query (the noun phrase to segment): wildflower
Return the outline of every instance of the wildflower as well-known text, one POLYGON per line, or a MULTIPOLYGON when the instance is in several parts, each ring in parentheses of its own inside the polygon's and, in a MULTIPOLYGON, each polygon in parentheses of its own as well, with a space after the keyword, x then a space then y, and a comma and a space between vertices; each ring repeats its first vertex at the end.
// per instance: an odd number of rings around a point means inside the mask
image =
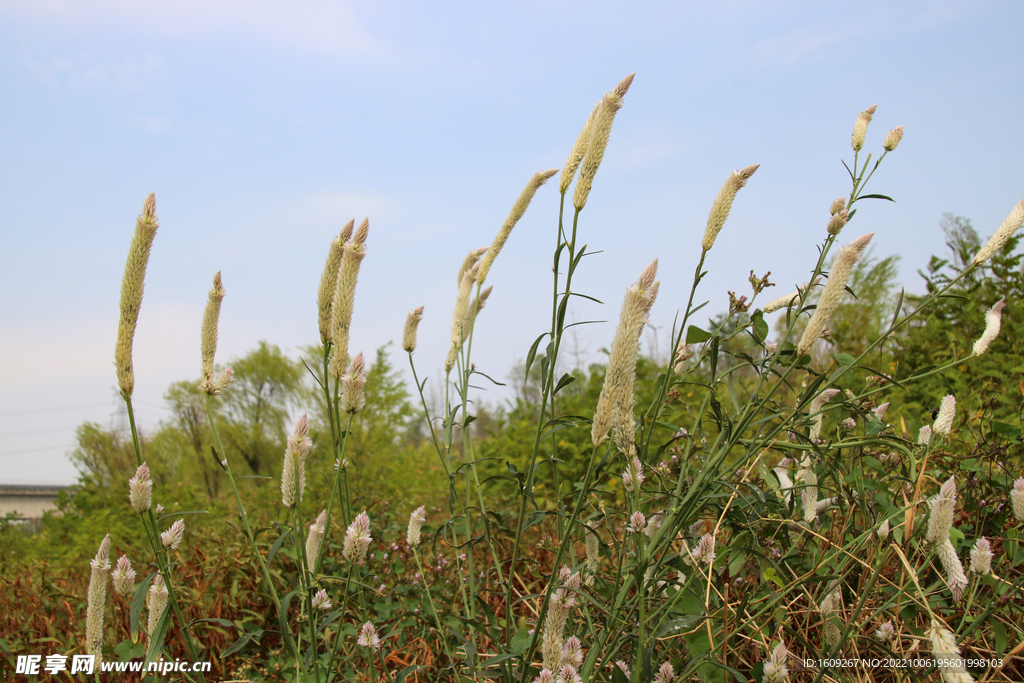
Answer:
POLYGON ((703 562, 710 567, 716 558, 715 549, 715 537, 711 534, 704 534, 701 538, 696 549, 691 556, 694 563, 699 562, 703 562))
POLYGON ((98 661, 101 656, 103 636, 103 620, 106 597, 106 588, 107 574, 110 569, 109 555, 110 539, 109 533, 103 539, 94 558, 90 563, 91 570, 88 594, 86 625, 86 653, 95 655, 98 661))
POLYGON ((929 446, 932 435, 932 428, 926 425, 922 426, 919 432, 917 443, 920 445, 929 446))
POLYGON ((327 345, 331 340, 330 334, 331 310, 336 289, 338 274, 343 255, 343 246, 351 237, 354 226, 354 218, 343 227, 339 236, 332 239, 318 289, 317 301, 318 307, 318 323, 322 344, 327 345))
POLYGON ((685 342, 681 342, 678 346, 675 354, 673 370, 677 375, 682 375, 685 370, 687 360, 692 357, 693 354, 689 347, 685 342))
POLYGON ((948 539, 952 525, 956 500, 956 487, 954 478, 950 477, 942 486, 939 493, 932 501, 926 536, 926 541, 930 543, 939 543, 948 539))
POLYGON ((337 378, 341 377, 349 363, 348 349, 351 320, 354 308, 354 297, 361 263, 366 254, 366 241, 368 237, 369 223, 365 218, 354 233, 351 239, 343 244, 343 251, 331 305, 330 336, 334 349, 329 368, 333 376, 337 378))
POLYGON ((880 421, 881 421, 890 404, 889 401, 878 406, 872 411, 875 417, 880 421))
POLYGON ((628 680, 631 676, 630 671, 627 664, 622 660, 617 660, 615 663, 626 677, 628 680))
POLYGON ((557 168, 535 173, 527 184, 514 204, 508 217, 500 229, 491 245, 483 255, 479 263, 478 282, 482 286, 496 257, 500 252, 514 227, 525 213, 537 190, 551 177, 558 172, 557 168))
POLYGON ((816 473, 813 468, 809 456, 802 462, 796 478, 798 483, 802 484, 803 488, 801 492, 801 500, 804 513, 804 520, 807 524, 811 524, 817 519, 817 478, 816 473))
POLYGON ((123 398, 127 399, 131 397, 134 385, 134 376, 132 354, 133 342, 143 295, 145 274, 154 238, 159 225, 155 210, 155 195, 151 192, 144 202, 142 213, 138 216, 135 229, 128 253, 122 282, 120 298, 120 315, 117 340, 115 348, 115 366, 120 390, 123 398))
POLYGON ((585 207, 592 187, 592 183, 606 150, 615 116, 623 104, 622 100, 631 85, 634 73, 625 78, 611 91, 605 94, 593 113, 589 128, 589 139, 586 144, 573 197, 573 205, 579 211, 585 207))
POLYGON ((785 645, 784 641, 780 641, 773 650, 764 663, 763 672, 763 679, 764 683, 782 683, 789 677, 789 673, 787 665, 788 651, 785 645))
MULTIPOLYGON (((773 470, 779 480, 781 493, 784 501, 788 505, 791 499, 791 491, 793 487, 793 483, 788 474, 788 466, 781 461, 773 470)), ((788 459, 783 460, 788 461, 788 459)))
POLYGON ((888 537, 890 530, 890 524, 888 519, 886 519, 878 526, 876 531, 876 535, 878 539, 884 541, 888 537))
POLYGON ((206 391, 211 395, 221 395, 233 380, 233 369, 229 367, 220 372, 210 385, 206 391))
POLYGON ((644 531, 645 535, 652 539, 661 527, 663 522, 663 514, 655 514, 649 519, 644 531))
POLYGON ((670 662, 666 661, 661 666, 658 671, 654 676, 653 683, 672 683, 675 679, 675 673, 674 668, 670 662))
POLYGON ((380 648, 381 642, 373 623, 368 621, 364 623, 357 639, 357 645, 374 649, 380 648))
POLYGON ((759 163, 732 172, 723 185, 712 205, 702 243, 703 252, 709 251, 713 246, 718 234, 724 226, 730 212, 734 200, 737 193, 759 167, 759 163))
POLYGON ((844 293, 846 285, 854 266, 859 260, 874 233, 867 233, 842 248, 834 259, 829 277, 817 306, 798 343, 798 353, 804 355, 819 337, 839 304, 844 293))
POLYGON ((829 235, 838 235, 841 230, 849 220, 850 214, 848 210, 844 209, 832 215, 832 216, 827 226, 827 231, 829 235))
POLYGON ((130 490, 129 497, 130 503, 134 511, 139 514, 143 514, 150 509, 153 484, 147 464, 143 463, 137 469, 134 477, 129 479, 129 486, 130 490))
POLYGON ((933 433, 945 436, 949 434, 955 417, 955 408, 956 402, 955 397, 951 395, 947 395, 942 400, 938 414, 932 428, 933 433))
POLYGON ((169 548, 173 550, 177 550, 182 540, 185 527, 184 521, 180 518, 169 528, 165 531, 161 533, 161 537, 162 543, 165 548, 169 548))
POLYGON ((218 332, 219 318, 222 301, 226 293, 222 283, 220 270, 213 277, 213 286, 208 295, 208 300, 204 312, 201 330, 201 386, 206 393, 212 395, 215 387, 215 382, 213 374, 218 332))
POLYGON ((424 307, 420 306, 412 311, 408 314, 403 334, 402 348, 410 354, 415 350, 417 343, 417 334, 418 326, 423 316, 424 307))
POLYGON ((306 552, 307 570, 312 573, 315 569, 323 537, 325 532, 327 518, 325 510, 320 513, 313 525, 310 525, 306 544, 306 552))
POLYGON ((1024 476, 1015 481, 1014 487, 1011 492, 1011 501, 1014 517, 1020 522, 1024 522, 1024 476))
POLYGON ((1008 240, 1024 223, 1024 199, 1021 199, 1013 208, 1008 216, 978 253, 972 261, 972 265, 981 265, 989 259, 1003 247, 1008 240))
POLYGON ((868 126, 876 110, 877 105, 872 105, 860 113, 856 119, 852 136, 852 147, 855 152, 859 152, 864 143, 868 126))
POLYGON ((545 668, 540 671, 540 673, 533 683, 557 683, 554 675, 549 669, 545 668))
POLYGON ((840 197, 833 201, 830 208, 830 215, 835 215, 846 208, 846 197, 840 197))
POLYGON ((835 613, 842 610, 842 595, 840 587, 837 583, 828 593, 820 604, 819 611, 824 622, 823 634, 823 639, 828 646, 834 648, 838 643, 841 636, 838 621, 839 617, 835 613))
POLYGON ((937 547, 937 553, 946 573, 947 583, 955 600, 960 601, 967 586, 968 582, 964 573, 962 564, 950 540, 948 538, 940 541, 937 547))
POLYGON ((469 307, 469 300, 473 284, 477 281, 480 264, 476 264, 464 273, 458 290, 452 324, 451 337, 451 346, 445 361, 445 370, 448 374, 454 366, 463 343, 469 333, 466 329, 467 315, 469 307))
POLYGON ((487 247, 481 247, 483 248, 473 249, 468 252, 468 254, 460 266, 456 281, 456 286, 461 285, 464 274, 474 266, 480 259, 483 254, 487 252, 487 247))
POLYGON ((365 386, 367 379, 363 354, 361 352, 353 358, 345 375, 341 378, 342 388, 342 395, 340 405, 342 411, 354 415, 363 409, 365 405, 365 386))
POLYGON ((426 515, 425 506, 421 506, 411 513, 407 531, 407 542, 412 547, 417 547, 421 541, 421 529, 426 520, 426 515))
POLYGON ((600 99, 591 111, 572 148, 560 176, 560 194, 565 194, 580 164, 586 155, 590 140, 594 119, 604 103, 600 99))
POLYGON ((954 635, 941 620, 933 618, 928 633, 932 646, 932 652, 934 659, 939 660, 939 669, 944 683, 973 683, 974 679, 962 665, 962 656, 954 635))
POLYGON ((991 572, 991 563, 993 558, 990 543, 986 538, 982 537, 977 540, 970 553, 971 565, 971 570, 973 574, 985 575, 991 572))
POLYGON ((889 131, 883 143, 883 148, 888 152, 894 151, 902 139, 904 132, 904 125, 899 125, 889 131))
POLYGON ((350 562, 356 563, 365 559, 370 544, 372 540, 370 533, 370 519, 365 511, 357 516, 347 529, 343 545, 343 557, 350 562))
POLYGON ((562 662, 577 668, 583 664, 584 654, 581 641, 578 637, 572 636, 566 640, 563 646, 562 657, 562 662))
POLYGON ((639 488, 645 480, 642 464, 638 457, 634 457, 622 474, 623 485, 627 492, 632 493, 639 489, 639 488))
POLYGON ((627 528, 634 533, 642 533, 646 525, 646 519, 642 512, 636 511, 631 515, 629 524, 627 528))
POLYGON ((567 664, 562 666, 558 680, 562 683, 583 683, 577 670, 572 666, 567 664))
POLYGON ((327 594, 326 590, 320 589, 314 596, 311 601, 311 605, 313 609, 317 609, 323 611, 327 611, 332 607, 332 603, 327 594))
POLYGON ((123 554, 119 559, 114 570, 111 574, 111 578, 114 586, 115 592, 123 597, 127 597, 134 591, 134 582, 136 574, 131 565, 129 558, 123 554))
POLYGON ((159 517, 162 513, 164 509, 162 505, 158 504, 155 509, 155 514, 159 517))
POLYGON ((884 643, 895 637, 895 629, 891 620, 889 620, 881 624, 874 634, 877 640, 884 643))
POLYGON ((147 630, 151 639, 166 609, 168 600, 168 591, 166 587, 164 579, 161 574, 157 574, 154 578, 148 593, 148 615, 147 630))
POLYGON ((293 435, 288 437, 283 463, 281 481, 282 503, 285 507, 291 508, 302 500, 305 483, 305 469, 304 464, 312 447, 312 442, 308 435, 309 431, 308 415, 304 414, 297 420, 293 435))
POLYGON ((1001 312, 1005 304, 1005 298, 996 302, 986 313, 986 326, 981 336, 974 344, 972 352, 975 356, 984 354, 988 349, 992 341, 996 339, 1000 331, 1001 325, 1001 312))
POLYGON ((574 593, 579 587, 579 574, 570 574, 567 567, 563 567, 559 575, 564 585, 552 593, 542 631, 542 643, 541 648, 544 667, 552 671, 559 670, 562 665, 563 649, 563 635, 569 614, 575 605, 575 597, 574 593))
POLYGON ((853 430, 856 426, 856 421, 851 417, 847 417, 849 418, 844 419, 841 425, 843 429, 848 431, 853 430))

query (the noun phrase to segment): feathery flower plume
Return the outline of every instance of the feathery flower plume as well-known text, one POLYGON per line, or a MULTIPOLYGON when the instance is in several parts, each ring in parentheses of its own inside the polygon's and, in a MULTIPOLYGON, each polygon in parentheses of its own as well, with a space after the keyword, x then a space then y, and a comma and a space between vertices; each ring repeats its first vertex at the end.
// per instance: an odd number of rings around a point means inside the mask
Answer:
POLYGON ((354 297, 361 263, 366 254, 365 244, 368 236, 369 222, 365 218, 354 233, 352 239, 343 245, 343 252, 331 306, 330 333, 334 348, 330 364, 330 371, 336 378, 340 378, 349 363, 348 348, 351 320, 354 308, 354 297))
POLYGON ((920 428, 917 443, 925 446, 929 445, 932 435, 932 428, 926 425, 920 428))
POLYGON ((689 347, 685 342, 681 342, 678 346, 675 353, 673 370, 676 375, 682 375, 685 371, 685 364, 687 360, 693 356, 692 352, 689 347))
POLYGON ((323 510, 312 525, 310 525, 305 548, 306 552, 307 570, 312 573, 314 570, 324 534, 325 534, 327 517, 326 510, 323 510))
POLYGON ((282 502, 284 506, 290 508, 302 500, 305 483, 305 471, 304 464, 312 447, 312 441, 309 437, 309 423, 307 415, 303 414, 297 421, 293 435, 288 437, 283 463, 281 482, 282 502))
POLYGON ((764 683, 783 683, 789 676, 789 671, 787 665, 788 651, 783 640, 778 643, 769 656, 765 661, 763 669, 763 679, 764 683))
POLYGON ((830 215, 834 216, 835 215, 846 208, 846 197, 840 197, 833 201, 830 207, 830 215))
POLYGON ((842 595, 840 587, 837 583, 821 602, 819 609, 820 614, 824 623, 823 634, 823 640, 830 648, 834 648, 838 643, 841 636, 841 632, 839 626, 839 615, 834 614, 842 609, 842 595))
POLYGON ((852 138, 852 147, 855 152, 859 152, 864 143, 868 126, 878 105, 873 105, 859 113, 855 122, 852 138))
POLYGON ((553 673, 548 669, 545 668, 540 671, 539 675, 535 678, 534 683, 556 683, 556 679, 553 673))
POLYGON ((627 288, 618 323, 612 343, 604 382, 592 424, 592 440, 595 448, 605 441, 612 426, 616 427, 616 445, 629 459, 635 455, 635 447, 632 443, 635 429, 635 417, 633 413, 635 374, 641 334, 658 291, 658 284, 655 280, 657 269, 657 259, 644 269, 637 281, 627 288))
POLYGON ((814 282, 804 283, 798 290, 791 293, 772 300, 763 307, 763 312, 767 314, 786 308, 795 303, 802 293, 807 291, 808 287, 815 285, 819 282, 820 278, 815 278, 814 282))
POLYGON ((182 540, 185 527, 184 521, 180 518, 169 528, 165 531, 161 533, 161 537, 162 543, 165 548, 169 548, 173 550, 177 550, 182 540))
POLYGON ((478 280, 481 286, 483 284, 495 259, 500 252, 515 225, 525 213, 536 191, 551 177, 558 172, 556 168, 535 173, 524 189, 512 208, 508 217, 500 229, 490 247, 486 249, 479 263, 478 280))
POLYGON ((1011 501, 1014 517, 1020 522, 1024 523, 1024 477, 1020 477, 1015 483, 1011 493, 1011 501))
POLYGON ((1024 223, 1024 199, 1021 199, 1013 208, 1007 217, 988 241, 973 259, 972 265, 981 265, 989 259, 1002 248, 1009 239, 1024 223))
POLYGON ((808 524, 812 524, 817 518, 817 499, 818 493, 817 486, 818 480, 809 458, 805 458, 797 474, 797 483, 803 486, 801 493, 801 499, 804 515, 804 521, 808 524))
POLYGON ((338 274, 343 254, 343 245, 350 239, 354 226, 354 218, 343 227, 340 235, 332 239, 318 289, 317 301, 318 307, 318 323, 322 344, 327 345, 331 340, 331 310, 336 289, 338 274))
POLYGON ((974 679, 962 665, 962 658, 955 636, 946 626, 943 622, 933 618, 928 634, 932 647, 932 653, 934 658, 941 661, 943 665, 938 667, 944 683, 973 683, 974 679))
POLYGON ((365 559, 372 538, 370 534, 370 519, 365 511, 357 516, 347 529, 343 545, 343 558, 352 563, 358 563, 365 559))
POLYGON ((945 436, 949 434, 954 420, 956 401, 954 396, 950 395, 946 395, 942 400, 938 414, 932 428, 933 433, 945 436))
POLYGON ((481 247, 481 248, 470 250, 460 266, 457 277, 456 285, 460 287, 464 274, 473 267, 487 251, 487 247, 481 247))
POLYGON ((219 318, 222 301, 226 293, 222 283, 220 270, 213 277, 213 287, 208 293, 208 300, 204 312, 201 330, 201 386, 208 394, 212 394, 214 387, 214 359, 217 347, 219 318))
POLYGON ((670 662, 666 661, 661 666, 658 671, 654 676, 653 683, 674 683, 675 677, 675 673, 674 668, 670 662))
POLYGON ((940 542, 937 548, 937 553, 945 571, 947 583, 955 600, 960 601, 968 584, 961 561, 951 541, 947 538, 940 542))
POLYGON ((360 412, 365 407, 365 386, 367 379, 365 371, 365 360, 361 352, 353 358, 345 375, 341 378, 342 392, 340 407, 343 412, 353 414, 360 412))
POLYGON ((132 567, 129 559, 126 555, 122 554, 121 558, 117 561, 115 569, 111 574, 111 578, 114 586, 115 592, 123 597, 128 597, 134 591, 134 582, 136 574, 132 567))
POLYGON ((462 335, 463 333, 462 343, 464 343, 468 337, 469 332, 473 327, 476 318, 479 313, 484 307, 493 290, 493 286, 490 286, 480 292, 475 298, 472 304, 467 308, 465 320, 462 327, 462 335))
POLYGON ((996 302, 986 313, 986 325, 984 331, 981 336, 974 344, 972 353, 977 356, 984 354, 988 349, 992 341, 996 340, 1001 328, 1001 314, 1002 310, 1005 305, 1005 297, 996 302))
POLYGON ((654 514, 648 521, 647 525, 644 530, 645 535, 649 538, 653 539, 654 537, 660 529, 664 521, 664 514, 654 514))
POLYGON ((618 668, 620 669, 627 679, 631 678, 630 670, 627 664, 622 660, 617 660, 615 663, 618 668))
POLYGON ((143 295, 145 274, 154 238, 159 225, 155 210, 155 195, 151 192, 144 202, 142 213, 138 216, 135 229, 128 253, 122 282, 120 301, 120 315, 117 340, 115 348, 115 364, 119 388, 124 399, 131 397, 134 385, 134 376, 132 354, 134 337, 143 295))
POLYGON ((103 620, 106 597, 106 587, 107 575, 110 569, 109 555, 110 539, 109 533, 103 539, 94 558, 90 563, 91 571, 88 593, 86 628, 86 653, 95 655, 98 662, 101 656, 103 633, 103 620))
POLYGON ((161 504, 157 504, 155 508, 155 514, 158 518, 161 515, 164 509, 162 505, 161 504))
POLYGON ((822 409, 827 402, 839 393, 838 389, 831 388, 824 390, 813 398, 810 405, 809 411, 812 416, 812 423, 809 435, 811 440, 814 441, 819 440, 822 427, 823 419, 822 409))
POLYGON ((622 478, 624 486, 627 492, 632 493, 640 487, 645 479, 643 472, 643 467, 641 462, 638 457, 634 457, 627 465, 626 469, 622 472, 622 478))
POLYGON ((412 547, 417 547, 421 541, 421 529, 426 520, 426 515, 425 506, 421 506, 410 514, 410 518, 407 531, 407 542, 412 547))
POLYGON ((646 519, 644 515, 641 511, 635 511, 631 516, 629 521, 628 530, 638 534, 643 533, 646 525, 646 519))
POLYGON ((888 152, 894 151, 902 139, 904 132, 904 125, 899 125, 889 131, 883 143, 883 148, 888 152))
POLYGON ((374 649, 380 648, 381 642, 373 623, 368 621, 364 623, 357 639, 357 645, 374 649))
POLYGON ((941 487, 939 494, 932 499, 928 524, 926 534, 926 543, 940 543, 948 540, 952 526, 956 502, 956 486, 954 478, 950 477, 941 487))
POLYGON ((886 519, 877 527, 876 531, 876 535, 878 539, 884 541, 888 537, 890 530, 890 523, 888 519, 886 519))
POLYGON ((563 636, 568 617, 571 611, 575 606, 575 592, 579 587, 579 574, 572 574, 565 578, 568 571, 568 567, 563 567, 560 576, 564 582, 563 586, 557 589, 552 593, 542 631, 542 644, 541 649, 544 668, 554 671, 558 670, 562 667, 563 645, 563 636))
POLYGON ((332 607, 332 603, 327 594, 326 590, 322 589, 313 596, 311 603, 312 608, 324 611, 328 611, 332 607))
POLYGON ((622 99, 628 91, 635 74, 631 74, 625 78, 611 91, 605 94, 601 101, 592 113, 589 129, 589 138, 582 161, 573 197, 573 205, 579 211, 585 207, 592 187, 593 180, 605 154, 615 116, 623 104, 622 99))
POLYGON ((135 475, 128 480, 130 490, 129 497, 130 503, 134 511, 139 514, 143 514, 150 509, 153 484, 147 464, 143 463, 137 469, 135 475))
POLYGON ((990 543, 986 538, 982 537, 977 540, 970 553, 971 566, 971 570, 973 574, 985 575, 990 573, 993 556, 990 543))
POLYGON ((747 181, 759 167, 759 163, 739 170, 733 171, 722 186, 712 205, 702 243, 702 249, 707 252, 712 248, 719 232, 723 228, 738 190, 745 186, 747 181))
POLYGON ((806 353, 820 336, 840 302, 845 290, 846 285, 854 266, 860 258, 874 233, 867 233, 842 248, 834 259, 829 277, 817 306, 798 344, 798 353, 802 355, 806 353))
POLYGON ((418 326, 423 317, 424 307, 420 306, 412 311, 408 314, 403 334, 402 349, 410 353, 414 352, 417 345, 417 334, 418 326))
POLYGON ((847 431, 852 430, 856 427, 856 421, 852 417, 848 417, 843 420, 841 424, 842 428, 847 431))
POLYGON ((576 636, 572 636, 565 641, 562 654, 562 662, 573 667, 578 667, 582 665, 584 658, 584 651, 581 640, 576 636))
POLYGON ((715 549, 715 537, 709 533, 702 536, 695 551, 691 554, 694 562, 703 562, 710 567, 716 558, 715 549))
POLYGON ((206 391, 211 395, 220 395, 230 384, 233 380, 233 369, 229 367, 220 372, 213 381, 211 386, 206 391))
MULTIPOLYGON (((793 483, 789 476, 788 466, 780 462, 773 470, 778 478, 783 499, 788 507, 791 499, 791 491, 793 488, 793 483)), ((788 463, 788 459, 784 460, 788 463)))
POLYGON ((816 506, 816 516, 819 516, 832 507, 838 505, 839 501, 839 497, 829 497, 817 501, 816 506))
POLYGON ((850 214, 848 210, 843 209, 833 215, 827 225, 827 231, 829 235, 838 235, 839 233, 849 220, 850 214))
POLYGON ((881 624, 874 634, 877 640, 884 643, 895 637, 895 629, 891 620, 889 620, 881 624))
POLYGON ((877 406, 873 409, 872 413, 878 420, 882 420, 890 404, 891 403, 887 402, 877 406))
POLYGON ((573 666, 567 664, 562 666, 559 677, 557 680, 560 683, 582 683, 582 679, 577 671, 573 666))
POLYGON ((166 587, 164 579, 161 574, 157 574, 154 578, 148 593, 148 614, 147 629, 150 639, 156 629, 158 624, 166 609, 168 600, 168 591, 166 587))
POLYGON ((477 280, 480 264, 476 264, 464 273, 458 290, 452 324, 451 337, 452 344, 445 361, 445 370, 448 374, 454 366, 463 343, 469 333, 465 328, 469 307, 469 303, 472 287, 477 280))
POLYGON ((592 110, 578 136, 563 168, 560 177, 560 193, 564 195, 572 181, 579 166, 586 155, 590 140, 594 120, 603 103, 603 100, 598 102, 592 110))

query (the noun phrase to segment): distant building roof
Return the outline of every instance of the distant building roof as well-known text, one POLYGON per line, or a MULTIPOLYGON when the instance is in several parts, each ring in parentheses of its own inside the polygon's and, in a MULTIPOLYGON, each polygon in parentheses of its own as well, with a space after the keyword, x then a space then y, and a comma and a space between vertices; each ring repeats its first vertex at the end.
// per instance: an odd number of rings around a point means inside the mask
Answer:
POLYGON ((46 485, 12 484, 0 484, 0 495, 15 496, 57 496, 61 490, 69 488, 69 485, 46 485))

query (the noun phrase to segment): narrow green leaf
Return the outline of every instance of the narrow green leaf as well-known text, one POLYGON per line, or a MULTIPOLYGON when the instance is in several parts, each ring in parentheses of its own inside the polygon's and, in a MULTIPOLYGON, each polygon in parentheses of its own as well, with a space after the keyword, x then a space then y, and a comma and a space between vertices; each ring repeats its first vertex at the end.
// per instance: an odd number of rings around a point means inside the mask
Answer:
POLYGON ((862 195, 857 198, 858 200, 867 199, 881 199, 890 201, 895 203, 895 200, 888 196, 880 194, 868 194, 866 195, 862 195))
POLYGON ((525 367, 524 377, 528 377, 530 369, 535 359, 538 347, 544 337, 549 335, 549 333, 545 332, 538 337, 532 345, 527 355, 525 367))
POLYGON ((171 610, 168 605, 165 609, 154 630, 154 633, 150 634, 150 640, 146 655, 145 663, 143 669, 148 668, 149 663, 155 660, 160 654, 162 650, 171 619, 171 610))
POLYGON ((561 389, 575 381, 575 376, 566 372, 559 380, 555 388, 553 393, 557 394, 561 389))
POLYGON ((286 528, 272 546, 268 554, 267 561, 268 567, 272 562, 274 557, 291 532, 290 528, 286 528))
POLYGON ((138 642, 139 621, 141 613, 145 605, 145 601, 149 586, 156 572, 148 576, 141 582, 134 595, 131 603, 130 612, 130 631, 132 642, 138 642))

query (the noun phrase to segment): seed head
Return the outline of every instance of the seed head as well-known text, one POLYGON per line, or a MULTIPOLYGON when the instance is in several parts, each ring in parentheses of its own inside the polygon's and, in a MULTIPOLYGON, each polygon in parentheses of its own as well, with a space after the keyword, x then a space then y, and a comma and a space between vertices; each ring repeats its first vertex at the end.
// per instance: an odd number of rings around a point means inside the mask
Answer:
POLYGON ((343 245, 350 239, 354 226, 354 218, 346 224, 338 237, 332 239, 318 289, 318 323, 322 344, 327 345, 331 340, 330 334, 331 310, 336 289, 338 274, 343 254, 343 245))
POLYGON ((993 235, 974 258, 972 265, 981 265, 1002 249, 1011 236, 1024 224, 1024 198, 1013 207, 1010 213, 993 235))
POLYGON ((421 541, 421 529, 426 520, 426 515, 425 506, 421 506, 411 513, 407 531, 407 542, 412 547, 417 547, 421 541))
POLYGON ((646 519, 643 513, 639 511, 635 511, 630 517, 630 521, 628 526, 628 530, 638 534, 643 533, 646 525, 646 519))
POLYGON ((110 565, 109 559, 110 537, 108 533, 103 539, 94 558, 90 563, 91 571, 88 595, 86 626, 86 653, 95 655, 98 662, 102 654, 103 628, 103 621, 106 596, 106 583, 110 565))
POLYGON ((143 514, 150 509, 153 484, 147 464, 143 463, 137 469, 134 477, 129 479, 129 485, 130 491, 129 495, 130 503, 134 511, 139 514, 143 514))
POLYGON ((179 519, 169 528, 165 531, 161 533, 161 537, 162 543, 165 548, 169 548, 173 550, 177 550, 183 538, 183 534, 185 529, 185 524, 183 520, 179 519))
POLYGON ((830 215, 834 216, 835 215, 846 208, 846 197, 840 197, 833 201, 830 208, 830 215))
POLYGON ((304 414, 297 420, 293 435, 289 436, 283 461, 281 482, 282 504, 289 509, 302 500, 305 484, 305 469, 304 464, 312 447, 312 442, 308 435, 309 431, 308 415, 304 414))
POLYGON ((505 222, 500 229, 490 247, 486 249, 479 263, 478 280, 482 286, 495 259, 500 252, 515 225, 525 213, 534 195, 541 185, 545 184, 548 179, 558 172, 556 168, 535 173, 521 193, 505 222))
POLYGON ((131 565, 129 558, 123 554, 119 559, 114 570, 111 575, 114 586, 115 592, 124 597, 131 595, 134 589, 134 582, 136 574, 131 565))
POLYGON ((363 355, 361 351, 351 362, 348 371, 341 379, 343 393, 341 399, 340 406, 342 411, 353 415, 361 411, 365 405, 365 386, 367 379, 363 355))
MULTIPOLYGON (((631 85, 634 73, 624 79, 611 91, 606 93, 593 112, 584 131, 589 133, 589 138, 583 151, 574 150, 574 154, 583 154, 578 178, 573 197, 573 205, 579 211, 585 207, 591 190, 594 177, 603 159, 608 143, 615 116, 623 104, 623 98, 631 85)), ((566 190, 571 179, 571 174, 568 180, 562 180, 566 190)), ((571 154, 570 161, 575 157, 571 154)))
POLYGON ((412 311, 408 315, 403 334, 403 338, 402 347, 405 351, 410 353, 414 352, 417 344, 417 334, 418 326, 423 316, 424 307, 420 306, 412 311))
POLYGON ((945 623, 933 617, 928 634, 932 647, 933 657, 941 664, 938 668, 944 683, 973 683, 974 679, 962 665, 961 653, 954 634, 946 627, 945 623))
POLYGON ((802 355, 808 352, 813 344, 819 337, 839 304, 854 266, 861 257, 874 233, 863 235, 841 249, 834 260, 829 277, 817 306, 798 344, 798 353, 802 355))
POLYGON ((222 283, 220 270, 213 277, 213 287, 208 293, 208 299, 203 318, 201 330, 201 386, 208 394, 212 394, 214 389, 214 359, 217 347, 219 319, 222 301, 226 293, 222 283))
POLYGON ((380 639, 372 622, 368 622, 364 623, 357 639, 357 644, 363 647, 367 647, 371 649, 379 649, 381 645, 380 639))
POLYGON ((979 339, 974 343, 973 350, 973 355, 982 355, 987 351, 992 341, 997 338, 1001 328, 1001 314, 1002 310, 1005 305, 1005 297, 996 302, 986 313, 986 325, 984 331, 979 339))
POLYGON ((955 601, 960 601, 968 584, 961 561, 951 541, 947 538, 937 545, 937 554, 946 573, 946 580, 955 601))
POLYGON ((643 472, 643 467, 641 462, 638 457, 634 457, 627 465, 626 469, 622 472, 622 478, 624 486, 627 492, 632 493, 638 489, 645 479, 643 472))
POLYGON ((154 578, 149 590, 148 597, 148 615, 147 630, 151 639, 167 606, 168 598, 168 591, 166 587, 164 579, 161 574, 157 574, 154 578))
POLYGON ((763 679, 764 683, 782 683, 789 678, 789 673, 787 665, 788 651, 785 645, 784 641, 780 641, 773 650, 764 663, 763 672, 763 679))
POLYGON ((155 195, 151 192, 144 202, 142 213, 138 216, 135 229, 128 253, 122 282, 120 300, 120 315, 117 340, 115 348, 115 367, 122 396, 126 399, 132 396, 134 384, 134 377, 132 353, 134 337, 143 296, 145 275, 155 234, 159 226, 155 210, 155 195))
POLYGON ((722 186, 710 210, 707 224, 702 243, 702 249, 706 251, 710 250, 727 219, 738 190, 745 186, 747 181, 759 167, 759 163, 740 170, 733 171, 722 186))
POLYGON ((313 525, 310 525, 305 549, 306 553, 307 569, 310 573, 314 573, 315 568, 326 526, 326 509, 320 513, 313 525))
POLYGON ((855 152, 859 152, 864 143, 868 126, 876 110, 877 105, 872 105, 860 113, 855 121, 852 137, 852 146, 855 152))
POLYGON ((917 442, 919 446, 920 445, 926 446, 930 444, 930 442, 932 435, 932 428, 926 425, 920 428, 917 442))
POLYGON ((340 378, 349 362, 348 351, 351 321, 354 309, 354 298, 361 262, 365 258, 369 224, 368 219, 364 219, 350 240, 343 245, 343 251, 331 307, 330 333, 334 348, 329 370, 336 378, 340 378))
POLYGON ((904 125, 899 125, 889 131, 883 143, 883 147, 886 151, 890 152, 894 151, 903 137, 904 131, 904 125))
POLYGON ((363 561, 367 554, 368 548, 372 540, 370 533, 370 519, 365 511, 357 516, 347 529, 343 547, 343 557, 351 563, 357 563, 363 561))
POLYGON ((1015 483, 1011 493, 1011 504, 1015 518, 1020 522, 1024 523, 1024 477, 1020 477, 1015 483))
POLYGON ((982 537, 977 540, 970 553, 971 565, 971 570, 973 574, 985 575, 991 572, 991 565, 993 557, 990 543, 986 538, 982 537))
POLYGON ((929 543, 939 543, 949 540, 949 536, 952 526, 956 502, 956 486, 954 478, 950 477, 942 486, 938 495, 932 499, 929 520, 925 540, 929 543))
POLYGON ((827 231, 829 235, 838 235, 841 230, 849 220, 850 215, 848 210, 843 209, 833 214, 827 226, 827 231))
POLYGON ((332 607, 332 603, 327 594, 326 590, 320 589, 314 596, 311 601, 311 608, 327 612, 332 607))
POLYGON ((955 410, 956 402, 955 397, 951 395, 947 395, 942 400, 938 414, 932 428, 933 433, 947 436, 951 430, 955 415, 955 410))

